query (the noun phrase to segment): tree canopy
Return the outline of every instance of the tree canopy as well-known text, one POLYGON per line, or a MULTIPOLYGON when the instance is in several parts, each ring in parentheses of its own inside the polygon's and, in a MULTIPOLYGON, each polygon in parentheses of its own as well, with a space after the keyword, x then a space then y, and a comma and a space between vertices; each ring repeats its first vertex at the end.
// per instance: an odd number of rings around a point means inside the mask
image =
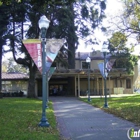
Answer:
MULTIPOLYGON (((103 28, 101 23, 105 15, 104 11, 106 7, 105 0, 61 0, 39 0, 41 1, 35 0, 0 0, 1 16, 6 18, 7 23, 2 25, 6 25, 7 29, 6 30, 6 35, 3 41, 8 41, 8 45, 10 46, 13 53, 14 60, 18 63, 28 67, 30 72, 30 76, 28 92, 29 97, 34 97, 35 90, 35 79, 36 67, 24 46, 21 39, 28 38, 39 38, 39 34, 38 21, 41 15, 46 15, 50 22, 50 26, 47 32, 47 38, 65 38, 66 40, 65 47, 61 48, 61 52, 67 54, 68 58, 68 68, 74 68, 75 66, 73 62, 75 58, 75 51, 78 45, 78 38, 85 38, 86 40, 85 42, 89 41, 93 43, 97 43, 95 38, 87 37, 94 34, 94 29, 97 27, 103 28), (24 53, 24 58, 20 57, 21 53, 24 53), (5 9, 6 13, 4 14, 2 7, 6 8, 5 9)), ((3 33, 0 35, 3 36, 3 33)))
POLYGON ((115 32, 109 40, 109 45, 108 49, 109 49, 112 55, 112 56, 116 58, 116 61, 114 67, 117 68, 126 68, 126 70, 128 73, 129 74, 134 74, 134 69, 135 65, 137 65, 138 60, 138 56, 133 55, 131 54, 133 51, 134 46, 132 46, 129 48, 128 49, 127 42, 127 36, 123 33, 119 32, 115 32))
POLYGON ((2 72, 6 72, 11 73, 11 72, 18 73, 24 73, 28 74, 28 72, 27 68, 26 68, 21 65, 16 63, 13 58, 9 58, 9 59, 2 62, 2 72))

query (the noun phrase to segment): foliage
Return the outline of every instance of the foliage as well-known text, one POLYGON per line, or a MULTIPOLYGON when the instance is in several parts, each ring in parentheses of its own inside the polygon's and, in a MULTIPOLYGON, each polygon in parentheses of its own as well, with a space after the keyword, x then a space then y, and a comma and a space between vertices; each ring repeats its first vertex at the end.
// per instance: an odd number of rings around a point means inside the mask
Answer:
MULTIPOLYGON (((5 6, 7 11, 6 10, 7 21, 9 21, 7 32, 6 36, 5 41, 9 41, 9 45, 13 54, 14 60, 19 64, 21 64, 29 68, 30 73, 28 95, 29 93, 31 98, 35 92, 35 84, 33 84, 35 79, 35 74, 37 69, 36 66, 25 48, 23 42, 22 44, 22 40, 26 35, 26 38, 39 38, 39 34, 38 21, 41 15, 46 15, 50 22, 50 26, 47 32, 47 38, 66 38, 65 49, 64 46, 59 54, 66 53, 66 46, 67 48, 68 64, 68 68, 74 68, 75 66, 74 62, 75 58, 75 51, 77 47, 78 43, 78 38, 81 37, 83 38, 93 34, 95 29, 100 25, 105 15, 104 11, 106 7, 104 0, 97 0, 93 1, 89 0, 85 1, 85 0, 81 1, 73 0, 60 1, 56 0, 57 1, 47 0, 49 1, 43 0, 40 1, 36 0, 27 1, 29 0, 20 1, 22 0, 7 0, 5 1, 1 0, 2 6, 5 6), (22 58, 17 54, 22 53, 26 56, 22 58), (24 27, 28 28, 26 31, 24 27)), ((96 42, 92 40, 91 43, 96 42)), ((64 64, 66 66, 65 61, 64 64)), ((59 60, 61 59, 56 59, 59 60)))
MULTIPOLYGON (((122 118, 130 121, 134 123, 139 126, 140 126, 140 107, 139 109, 140 104, 139 99, 140 101, 140 95, 135 95, 137 96, 120 97, 114 98, 108 98, 108 102, 109 108, 107 109, 103 108, 104 103, 104 99, 102 98, 96 98, 92 99, 91 103, 89 104, 93 104, 91 105, 98 107, 102 109, 106 112, 116 115, 117 117, 121 117, 122 118)), ((80 99, 82 100, 86 102, 87 102, 87 99, 80 99)))
POLYGON ((7 72, 7 61, 3 61, 2 64, 2 72, 7 72))
POLYGON ((6 5, 1 5, 3 3, 0 2, 0 28, 1 26, 0 31, 0 92, 1 90, 1 86, 2 88, 1 83, 2 79, 1 81, 1 76, 2 66, 1 68, 2 64, 2 60, 3 46, 4 45, 6 44, 5 35, 6 37, 7 29, 8 29, 7 26, 9 22, 8 20, 7 9, 6 5))
POLYGON ((137 0, 122 0, 123 9, 121 14, 114 17, 111 22, 113 25, 110 27, 116 27, 118 32, 114 35, 114 31, 113 29, 113 34, 114 40, 110 39, 110 46, 109 48, 112 53, 115 52, 116 52, 117 58, 116 65, 117 63, 116 67, 122 68, 126 68, 127 72, 130 74, 134 74, 134 72, 133 70, 135 65, 137 65, 138 57, 130 54, 134 50, 135 46, 139 44, 140 42, 140 29, 139 25, 140 17, 140 2, 137 0), (132 42, 128 48, 127 42, 128 44, 130 41, 132 42), (128 41, 128 42, 125 41, 129 40, 128 41))
POLYGON ((2 64, 2 69, 3 71, 1 72, 14 72, 19 73, 17 72, 22 73, 28 73, 27 69, 21 65, 16 63, 13 58, 9 58, 8 61, 3 61, 2 64))
POLYGON ((116 62, 115 63, 114 68, 126 68, 126 70, 128 73, 129 74, 134 74, 134 69, 135 65, 137 65, 138 60, 138 56, 133 55, 131 54, 133 51, 133 46, 134 48, 133 44, 129 49, 126 43, 127 43, 127 38, 125 34, 120 32, 115 32, 109 40, 109 44, 108 48, 113 56, 114 57, 116 58, 116 62))
POLYGON ((124 0, 125 9, 123 14, 124 22, 125 20, 124 24, 125 28, 124 28, 125 30, 123 31, 130 33, 128 34, 132 34, 139 35, 139 27, 140 13, 139 15, 140 11, 140 3, 137 2, 137 0, 126 0, 125 2, 124 0))
POLYGON ((103 31, 107 30, 103 27, 102 22, 105 17, 106 19, 106 16, 104 12, 105 8, 106 10, 106 5, 105 1, 95 0, 96 1, 88 0, 84 0, 82 1, 76 5, 80 10, 81 15, 78 15, 77 13, 80 11, 77 9, 76 8, 77 12, 76 11, 77 16, 75 17, 78 19, 75 19, 77 27, 78 31, 77 29, 79 35, 81 35, 77 37, 84 38, 85 38, 86 42, 87 43, 96 44, 100 42, 97 42, 96 37, 94 39, 94 31, 97 27, 103 31), (87 36, 88 38, 88 39, 86 38, 87 36), (82 18, 79 17, 81 16, 82 18))
POLYGON ((3 98, 2 100, 1 98, 0 117, 1 118, 0 125, 0 139, 6 140, 11 139, 19 139, 38 140, 47 140, 45 139, 51 140, 55 140, 53 139, 59 140, 59 133, 56 126, 57 125, 56 122, 52 106, 52 102, 49 102, 49 107, 47 110, 47 118, 50 124, 50 127, 46 128, 39 127, 38 125, 41 118, 41 111, 42 113, 41 107, 42 101, 40 100, 31 99, 23 98, 3 98))
POLYGON ((126 35, 120 32, 115 32, 115 34, 114 32, 112 36, 109 40, 109 49, 111 52, 115 52, 114 51, 118 53, 119 53, 119 49, 120 51, 124 51, 127 40, 126 36, 124 36, 126 35))
MULTIPOLYGON (((138 40, 138 42, 135 41, 135 43, 139 43, 140 36, 139 38, 140 30, 139 26, 140 16, 140 2, 137 0, 124 0, 120 1, 122 2, 123 9, 121 14, 116 16, 116 18, 115 16, 113 20, 112 18, 112 23, 114 28, 114 24, 116 26, 117 30, 118 31, 126 34, 127 36, 127 38, 131 38, 138 40), (116 22, 113 22, 114 21, 116 22)), ((113 31, 114 33, 114 30, 113 31)))

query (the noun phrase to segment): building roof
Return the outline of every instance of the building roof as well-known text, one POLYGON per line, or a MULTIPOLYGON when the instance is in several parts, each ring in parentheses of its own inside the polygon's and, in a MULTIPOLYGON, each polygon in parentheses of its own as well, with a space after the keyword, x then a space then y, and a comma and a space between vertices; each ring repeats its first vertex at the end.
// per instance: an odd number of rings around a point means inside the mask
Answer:
POLYGON ((30 77, 26 74, 20 73, 2 73, 2 80, 11 79, 15 79, 13 80, 18 79, 28 79, 30 77))
MULTIPOLYGON (((57 68, 53 74, 53 76, 60 76, 64 75, 62 76, 66 77, 71 75, 72 76, 80 74, 82 76, 87 76, 88 70, 89 69, 74 69, 58 70, 57 68)), ((27 79, 25 80, 29 79, 29 78, 28 74, 18 73, 2 73, 2 80, 22 80, 27 79)), ((123 73, 123 76, 128 76, 128 74, 127 74, 125 69, 121 69, 121 68, 119 69, 113 69, 111 70, 109 75, 112 77, 117 75, 120 74, 120 71, 122 75, 123 73)), ((93 69, 95 70, 90 70, 90 74, 96 76, 94 77, 98 76, 101 76, 101 74, 99 69, 93 69)), ((42 76, 39 71, 38 71, 36 75, 36 78, 42 78, 42 76)))
MULTIPOLYGON (((75 58, 78 59, 83 60, 87 60, 85 59, 89 56, 92 60, 100 60, 104 59, 104 56, 102 52, 100 51, 95 51, 93 52, 76 52, 75 54, 75 58)), ((110 58, 111 56, 111 54, 107 54, 106 57, 106 58, 110 58)))

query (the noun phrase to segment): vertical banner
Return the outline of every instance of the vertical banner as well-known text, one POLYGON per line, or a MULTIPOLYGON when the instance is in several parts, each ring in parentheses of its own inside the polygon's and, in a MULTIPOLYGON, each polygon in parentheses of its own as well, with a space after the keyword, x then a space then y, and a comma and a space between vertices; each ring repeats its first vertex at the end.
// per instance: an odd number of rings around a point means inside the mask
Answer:
MULTIPOLYGON (((41 41, 38 39, 26 39, 28 40, 23 40, 23 44, 24 44, 27 50, 37 67, 42 74, 42 52, 41 41)), ((45 45, 46 53, 46 62, 45 66, 46 68, 46 72, 48 72, 51 66, 59 51, 64 43, 65 40, 63 39, 47 39, 46 42, 46 47, 45 45)))
POLYGON ((39 70, 43 69, 42 68, 42 52, 41 41, 38 39, 26 39, 28 40, 23 40, 23 44, 24 44, 28 52, 36 65, 39 70))
POLYGON ((49 70, 51 66, 59 51, 63 45, 64 43, 64 39, 47 39, 46 44, 46 72, 48 72, 48 70, 49 70))
POLYGON ((105 79, 105 76, 106 76, 107 77, 109 72, 110 72, 114 63, 116 59, 109 59, 111 60, 107 59, 106 62, 107 60, 105 68, 106 74, 107 75, 105 75, 104 71, 104 62, 98 62, 98 66, 101 74, 105 79))
POLYGON ((103 78, 104 76, 104 62, 98 62, 98 66, 101 74, 103 78))
POLYGON ((48 81, 49 81, 56 68, 57 67, 51 67, 48 72, 48 81))

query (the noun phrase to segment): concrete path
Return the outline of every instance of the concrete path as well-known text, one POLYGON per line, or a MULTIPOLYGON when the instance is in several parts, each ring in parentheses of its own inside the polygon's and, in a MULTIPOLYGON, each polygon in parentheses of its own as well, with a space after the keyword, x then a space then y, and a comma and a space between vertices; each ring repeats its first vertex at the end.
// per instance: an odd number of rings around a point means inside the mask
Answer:
POLYGON ((51 97, 50 100, 53 101, 54 110, 58 124, 58 128, 62 136, 62 140, 129 140, 127 133, 130 128, 134 128, 134 130, 139 129, 138 127, 137 127, 132 123, 122 119, 116 117, 103 111, 88 104, 78 100, 77 98, 69 97, 51 97))

